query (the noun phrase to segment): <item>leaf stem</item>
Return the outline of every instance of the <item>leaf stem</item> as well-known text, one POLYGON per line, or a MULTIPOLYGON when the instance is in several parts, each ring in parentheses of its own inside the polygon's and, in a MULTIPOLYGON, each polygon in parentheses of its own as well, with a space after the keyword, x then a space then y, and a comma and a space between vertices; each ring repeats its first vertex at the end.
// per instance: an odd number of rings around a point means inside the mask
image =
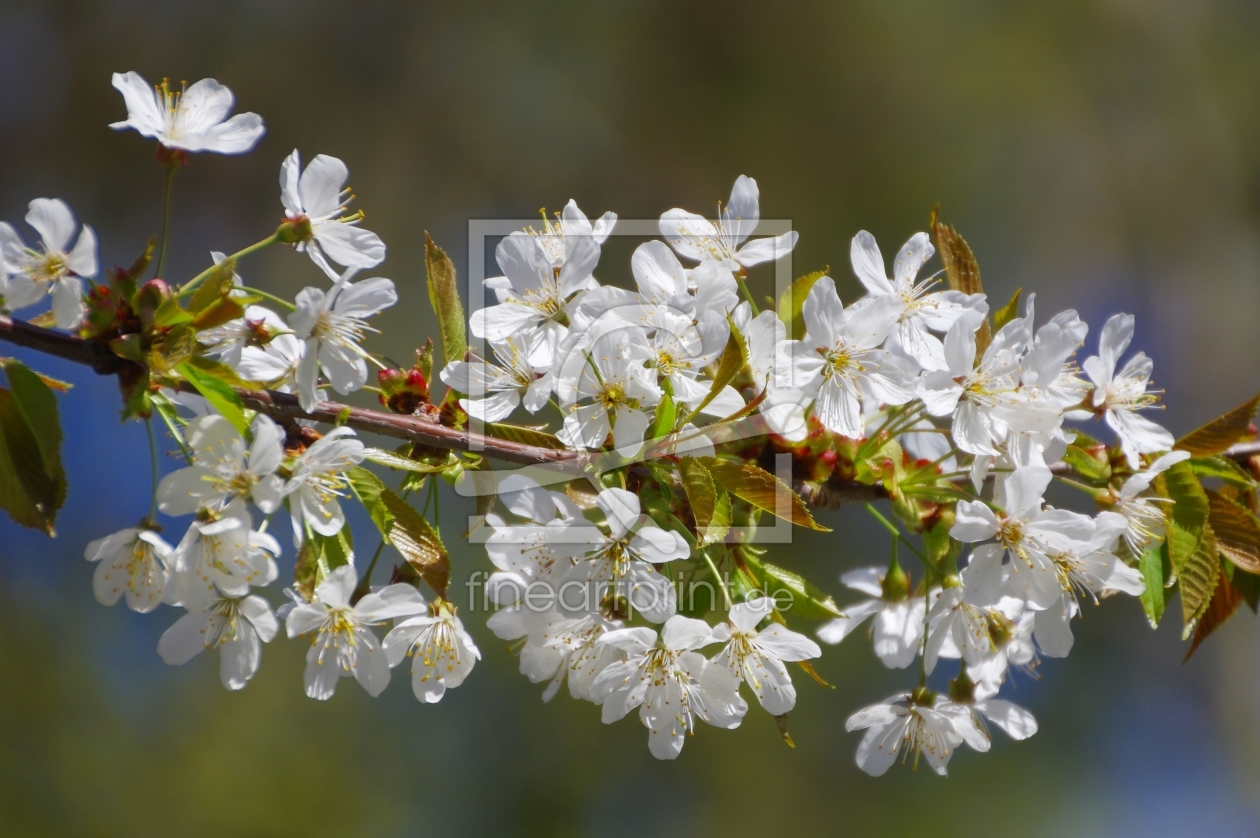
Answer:
POLYGON ((162 277, 167 250, 174 176, 176 171, 176 165, 168 164, 165 168, 165 174, 163 208, 163 216, 161 232, 159 256, 156 265, 154 277, 162 277))
POLYGON ((728 587, 718 571, 717 567, 709 553, 707 548, 701 550, 701 554, 722 591, 725 606, 728 611, 733 607, 733 602, 728 587))
POLYGON ((257 288, 246 286, 240 286, 240 289, 251 294, 255 294, 284 308, 291 313, 296 310, 296 306, 292 303, 279 297, 257 288))
MULTIPOLYGON (((273 233, 265 239, 232 254, 227 259, 232 260, 239 259, 263 249, 279 241, 278 234, 273 233)), ((200 283, 214 272, 218 265, 212 265, 184 285, 176 294, 176 298, 183 298, 190 295, 200 283)))
POLYGON ((735 277, 741 292, 750 305, 751 312, 754 318, 761 313, 756 303, 745 282, 746 270, 742 268, 739 272, 735 274, 735 277))
POLYGON ((145 419, 145 424, 151 463, 152 490, 148 518, 151 523, 156 521, 158 487, 159 483, 159 470, 156 445, 150 417, 145 419))
POLYGON ((873 516, 893 537, 899 540, 926 566, 930 566, 926 558, 902 533, 899 528, 879 512, 871 503, 867 502, 864 506, 867 512, 873 516))

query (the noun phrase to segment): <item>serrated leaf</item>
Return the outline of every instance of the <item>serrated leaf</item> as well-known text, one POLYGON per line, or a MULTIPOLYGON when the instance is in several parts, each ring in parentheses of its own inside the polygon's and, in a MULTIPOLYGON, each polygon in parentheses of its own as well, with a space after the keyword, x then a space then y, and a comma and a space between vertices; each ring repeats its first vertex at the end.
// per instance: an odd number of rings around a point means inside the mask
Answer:
POLYGON ((1188 661, 1206 637, 1221 627, 1232 617, 1244 600, 1243 594, 1235 588, 1226 574, 1218 572, 1216 586, 1210 601, 1196 624, 1191 645, 1183 660, 1183 664, 1188 661))
POLYGON ((517 443, 556 450, 565 450, 566 446, 555 436, 544 431, 531 428, 507 424, 487 423, 485 429, 487 435, 517 443))
POLYGON ((239 387, 244 388, 248 387, 249 383, 242 379, 232 367, 216 359, 198 355, 189 359, 187 363, 233 388, 239 387))
POLYGON ((1171 566, 1166 543, 1148 550, 1139 558, 1138 569, 1142 574, 1145 585, 1145 590, 1140 597, 1143 609, 1152 628, 1157 628, 1165 610, 1168 581, 1171 575, 1171 566))
POLYGON ((38 375, 16 360, 10 359, 3 362, 10 389, 0 389, 0 434, 3 450, 0 454, 0 503, 17 523, 55 535, 54 520, 65 499, 66 479, 60 456, 62 438, 56 397, 38 375))
POLYGON ((1183 632, 1183 639, 1187 638, 1198 620, 1209 604, 1220 573, 1220 563, 1216 541, 1210 525, 1205 525, 1195 550, 1178 571, 1179 584, 1185 628, 1183 632))
POLYGON ((807 619, 831 619, 845 616, 830 595, 825 593, 799 575, 785 569, 769 563, 758 561, 757 565, 761 571, 765 583, 764 594, 774 598, 778 605, 790 594, 790 604, 779 609, 807 619))
POLYGON ((1206 490, 1209 503, 1209 522, 1220 552, 1238 567, 1250 573, 1260 573, 1260 521, 1248 510, 1211 490, 1206 490))
POLYGON ((449 467, 449 464, 435 465, 427 464, 386 450, 368 447, 364 451, 365 459, 377 464, 421 474, 427 474, 438 473, 449 467))
POLYGON ((689 417, 697 415, 715 399, 747 365, 748 361, 747 345, 737 326, 730 322, 728 340, 721 357, 709 391, 706 395, 689 413, 689 417))
POLYGON ((730 502, 725 492, 716 486, 711 475, 702 463, 692 457, 682 457, 679 462, 679 472, 696 524, 697 540, 702 547, 723 540, 730 528, 730 502))
POLYGON ((388 534, 390 542, 434 591, 444 597, 449 583, 450 563, 448 553, 440 538, 418 511, 391 490, 386 489, 380 495, 381 501, 394 519, 388 534))
POLYGON ((194 315, 206 309, 219 300, 226 297, 234 287, 235 262, 234 258, 227 258, 214 267, 211 271, 196 289, 189 303, 188 311, 194 315))
POLYGON ((1008 302, 994 314, 993 328, 995 332, 999 331, 1008 323, 1015 319, 1018 313, 1018 306, 1023 287, 1015 289, 1016 290, 1008 302))
POLYGON ((812 286, 820 279, 829 274, 829 266, 819 271, 815 271, 798 278, 781 295, 777 312, 779 319, 784 325, 788 339, 799 340, 803 338, 806 330, 802 315, 803 304, 812 286))
POLYGON ((1200 532, 1207 521, 1209 509, 1207 496, 1200 482, 1187 463, 1183 462, 1175 465, 1161 476, 1167 495, 1174 503, 1168 513, 1170 518, 1183 530, 1196 535, 1200 532))
MULTIPOLYGON (((938 217, 939 205, 931 211, 930 224, 936 241, 937 249, 944 265, 948 284, 951 289, 967 294, 984 293, 978 264, 970 247, 952 226, 940 222, 938 217)), ((987 318, 981 325, 977 335, 977 358, 981 357, 992 338, 992 331, 987 318)))
POLYGON ((467 351, 464 313, 457 286, 455 268, 446 253, 434 243, 426 231, 425 236, 425 256, 429 297, 437 319, 445 364, 465 358, 467 351))
POLYGON ((244 406, 235 389, 210 373, 189 363, 182 363, 177 368, 180 374, 226 419, 243 437, 247 436, 248 426, 244 413, 244 406))
POLYGON ((815 522, 805 502, 789 487, 772 474, 751 463, 741 464, 715 458, 695 458, 706 468, 718 485, 757 508, 768 512, 797 525, 826 533, 832 530, 815 522), (781 499, 786 501, 787 509, 779 510, 781 499))
POLYGON ((1250 474, 1232 460, 1219 456, 1190 458, 1187 462, 1193 472, 1200 477, 1213 477, 1244 490, 1249 490, 1255 488, 1257 484, 1250 474))
POLYGON ((365 509, 382 536, 387 536, 393 520, 392 515, 382 501, 381 496, 386 489, 382 481, 372 472, 362 467, 355 467, 348 470, 345 475, 353 492, 365 509))
POLYGON ((1181 438, 1175 445, 1174 449, 1187 451, 1198 458, 1222 453, 1232 445, 1250 435, 1249 431, 1251 420, 1260 401, 1260 394, 1181 438))
POLYGON ((314 591, 320 581, 319 576, 318 553, 311 539, 306 539, 298 552, 294 569, 294 589, 308 601, 312 601, 314 597, 314 591))
POLYGON ((1260 576, 1254 575, 1234 567, 1230 577, 1231 583, 1239 592, 1252 611, 1256 613, 1260 604, 1260 576))
POLYGON ((160 374, 168 374, 181 364, 191 359, 197 349, 196 332, 189 324, 183 324, 172 328, 152 344, 148 358, 143 361, 154 371, 160 374))

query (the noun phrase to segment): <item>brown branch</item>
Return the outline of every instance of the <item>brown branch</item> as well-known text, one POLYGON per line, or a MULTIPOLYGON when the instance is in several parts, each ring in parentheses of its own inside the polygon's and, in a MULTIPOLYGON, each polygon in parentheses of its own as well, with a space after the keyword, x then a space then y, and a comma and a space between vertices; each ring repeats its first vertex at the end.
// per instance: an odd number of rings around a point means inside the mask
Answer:
MULTIPOLYGON (((547 465, 580 474, 589 456, 580 452, 527 445, 496 437, 443 426, 419 415, 404 415, 324 401, 308 412, 301 409, 296 396, 268 390, 237 389, 244 405, 276 417, 312 420, 330 424, 341 423, 358 430, 410 441, 442 449, 475 452, 498 460, 523 465, 547 465)), ((102 375, 115 375, 132 363, 117 357, 104 345, 36 326, 0 315, 0 340, 87 366, 102 375)), ((795 488, 806 502, 818 508, 834 509, 846 503, 878 500, 887 496, 882 487, 828 481, 821 485, 797 481, 795 488)), ((1260 456, 1259 440, 1235 445, 1223 453, 1226 457, 1245 464, 1250 458, 1260 456)), ((1069 473, 1070 469, 1062 462, 1050 466, 1057 473, 1069 473)))

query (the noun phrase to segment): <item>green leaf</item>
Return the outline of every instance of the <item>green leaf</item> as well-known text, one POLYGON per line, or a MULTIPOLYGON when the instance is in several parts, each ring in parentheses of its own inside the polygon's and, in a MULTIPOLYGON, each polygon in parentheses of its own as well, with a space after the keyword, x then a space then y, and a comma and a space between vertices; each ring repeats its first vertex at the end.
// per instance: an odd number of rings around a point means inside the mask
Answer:
POLYGON ((244 310, 241 304, 230 298, 225 297, 217 301, 198 313, 192 321, 193 326, 198 330, 210 329, 244 316, 244 310))
POLYGON ((226 364, 213 358, 198 355, 189 359, 187 363, 201 371, 206 373, 233 388, 248 388, 250 383, 240 378, 236 371, 226 364))
POLYGON ((450 466, 449 462, 438 465, 430 465, 386 450, 368 447, 364 451, 365 459, 371 462, 397 469, 423 474, 429 474, 441 472, 450 466))
POLYGON ((331 536, 325 536, 309 531, 295 562, 294 575, 294 588, 308 600, 313 600, 316 589, 332 571, 338 567, 351 563, 353 555, 353 541, 349 526, 343 526, 339 532, 331 536))
POLYGON ((455 268, 446 253, 434 243, 426 231, 425 238, 425 256, 429 297, 437 318, 445 364, 463 359, 467 352, 464 314, 457 287, 455 268))
POLYGON ((670 392, 665 392, 660 402, 656 407, 653 425, 649 439, 654 440, 663 438, 673 430, 677 417, 677 409, 670 392))
POLYGON ((1217 544, 1210 526, 1206 525, 1194 551, 1178 572, 1184 623, 1183 640, 1190 636, 1196 622, 1207 608, 1217 584, 1217 580, 1221 570, 1217 544))
POLYGON ((1112 470, 1105 449, 1100 452, 1101 456, 1097 456, 1076 443, 1068 446, 1063 457, 1064 462, 1072 468, 1080 477, 1096 485, 1104 485, 1110 481, 1112 474, 1112 470))
POLYGON ((1260 604, 1260 576, 1254 575, 1234 567, 1231 576, 1231 583, 1240 593, 1252 611, 1256 613, 1260 604))
POLYGON ((308 601, 312 601, 314 597, 314 590, 322 579, 320 578, 318 550, 312 540, 307 538, 299 551, 295 562, 294 573, 294 587, 297 592, 308 601))
POLYGON ((1138 569, 1142 574, 1145 584, 1145 590, 1140 597, 1143 609, 1152 628, 1157 628, 1165 610, 1168 582, 1171 572, 1171 566, 1166 542, 1147 551, 1139 560, 1138 569))
POLYGON ((487 423, 485 427, 487 435, 526 445, 557 450, 566 450, 566 446, 552 434, 532 428, 507 424, 487 423))
POLYGON ((730 528, 731 521, 729 496, 715 486, 712 476, 701 462, 692 457, 682 457, 679 462, 679 471, 685 491, 695 519, 697 540, 702 547, 723 540, 730 528))
POLYGON ((440 538, 418 511, 389 489, 384 489, 380 495, 381 501, 394 519, 388 534, 389 541, 403 556, 411 566, 435 592, 444 597, 449 583, 450 562, 448 553, 440 538))
POLYGON ((1232 583, 1227 574, 1218 572, 1215 589, 1208 605, 1196 623, 1193 640, 1189 650, 1183 659, 1183 664, 1188 660, 1207 637, 1229 621, 1244 601, 1244 596, 1232 583))
POLYGON ((748 361, 747 346, 738 328, 732 321, 729 325, 730 330, 727 344, 722 355, 709 392, 689 413, 689 418, 696 415, 716 398, 747 365, 748 361))
POLYGON ((782 606, 785 599, 790 603, 779 609, 807 619, 830 619, 844 616, 830 595, 822 591, 799 575, 770 563, 755 560, 755 567, 760 569, 764 584, 764 594, 774 598, 777 606, 782 606))
POLYGON ((3 363, 10 389, 0 389, 0 482, 0 504, 17 523, 43 531, 50 536, 55 534, 54 525, 56 515, 65 499, 66 481, 60 454, 62 438, 56 397, 40 376, 16 360, 9 359, 3 363))
POLYGON ((1185 450, 1197 457, 1205 457, 1222 453, 1232 445, 1244 438, 1250 436, 1250 423, 1260 401, 1260 394, 1183 437, 1173 446, 1178 450, 1185 450))
POLYGON ((1256 487, 1256 481, 1234 461, 1220 456, 1192 458, 1186 461, 1193 472, 1200 477, 1208 477, 1217 478, 1229 484, 1244 490, 1249 490, 1256 487))
POLYGON ((1209 522, 1220 552, 1238 567, 1249 573, 1260 573, 1260 521, 1247 509, 1212 490, 1206 490, 1209 503, 1209 522))
POLYGON ((812 286, 820 279, 829 274, 829 266, 821 270, 812 272, 795 280, 781 295, 778 307, 778 317, 785 327, 787 338, 795 340, 803 339, 806 330, 802 315, 803 304, 812 286))
POLYGON ((195 315, 201 312, 228 295, 234 287, 235 259, 229 258, 216 265, 196 289, 189 303, 188 311, 195 315))
POLYGON ((772 474, 751 463, 741 464, 719 459, 706 457, 695 459, 708 470, 715 482, 737 497, 756 507, 797 525, 822 532, 830 532, 829 528, 816 523, 804 501, 789 487, 772 474), (787 500, 787 510, 778 510, 780 498, 787 500))
POLYGON ((346 472, 345 475, 355 495, 366 510, 382 536, 387 536, 393 520, 392 515, 382 501, 381 496, 386 489, 382 481, 372 472, 362 467, 354 467, 346 472))
POLYGON ((154 316, 154 327, 169 327, 194 321, 194 316, 180 306, 178 299, 172 296, 165 299, 159 304, 154 316))
POLYGON ((1208 498, 1197 477, 1185 461, 1175 465, 1162 475, 1163 484, 1166 488, 1167 496, 1175 502, 1169 512, 1169 516, 1181 529, 1197 536, 1202 530, 1207 521, 1209 510, 1208 498))
POLYGON ((247 435, 248 425, 244 413, 244 406, 235 389, 210 373, 189 363, 182 363, 177 368, 179 372, 220 414, 224 416, 243 437, 247 435))
POLYGON ((993 327, 994 331, 999 331, 1008 323, 1015 319, 1018 313, 1018 305, 1022 291, 1022 287, 1016 290, 1006 305, 1005 305, 994 314, 994 318, 993 327))

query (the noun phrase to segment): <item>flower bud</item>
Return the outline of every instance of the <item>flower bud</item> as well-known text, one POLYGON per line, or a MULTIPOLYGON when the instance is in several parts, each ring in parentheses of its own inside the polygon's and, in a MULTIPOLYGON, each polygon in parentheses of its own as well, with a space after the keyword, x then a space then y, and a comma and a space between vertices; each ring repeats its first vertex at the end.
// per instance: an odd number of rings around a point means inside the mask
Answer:
POLYGON ((171 291, 167 283, 161 279, 152 279, 142 285, 138 290, 135 297, 135 309, 140 318, 143 333, 147 334, 153 331, 156 312, 163 303, 171 298, 171 291))

